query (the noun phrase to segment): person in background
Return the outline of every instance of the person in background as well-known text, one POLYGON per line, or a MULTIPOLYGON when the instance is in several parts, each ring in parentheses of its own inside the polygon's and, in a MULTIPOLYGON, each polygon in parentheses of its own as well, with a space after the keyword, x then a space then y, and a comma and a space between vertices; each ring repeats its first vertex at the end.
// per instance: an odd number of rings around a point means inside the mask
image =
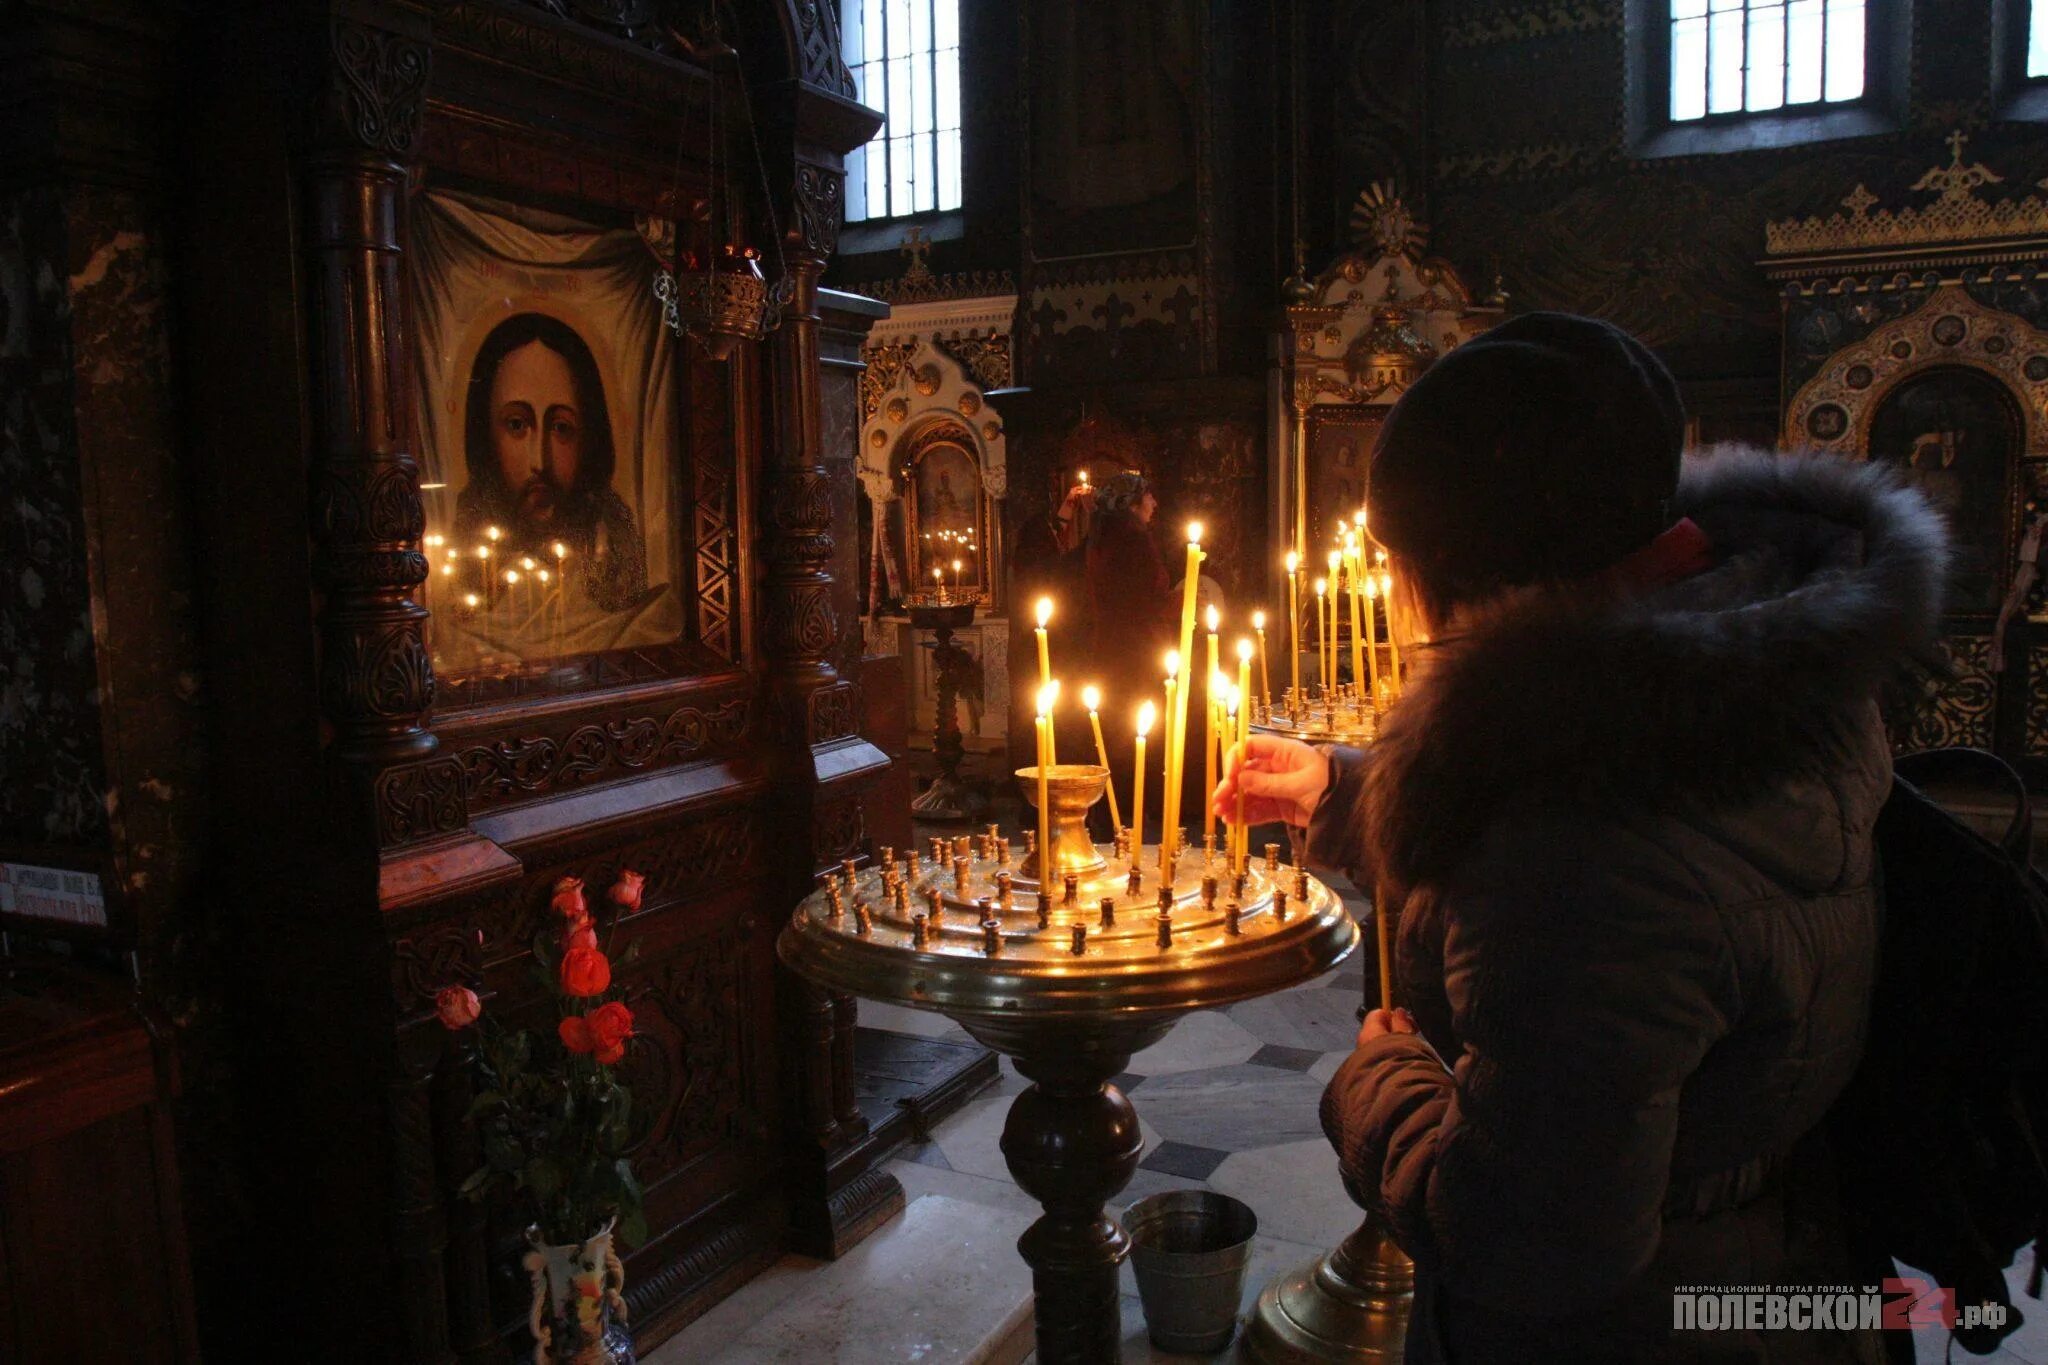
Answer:
POLYGON ((1369 755, 1257 737, 1215 792, 1222 810, 1244 789, 1251 817, 1307 826, 1310 857, 1348 869, 1396 919, 1396 1011, 1373 1010, 1321 1106, 1346 1186, 1417 1263, 1409 1362, 1880 1361, 1875 1332, 1675 1331, 1674 1287, 1860 1284, 1843 1244, 1830 1155, 1817 1127, 1860 1059, 1876 962, 1881 901, 1871 833, 1891 777, 1878 700, 1930 660, 1945 588, 1945 533, 1923 498, 1877 468, 1746 451, 1681 461, 1683 418, 1672 376, 1632 337, 1592 319, 1537 313, 1508 322, 1440 359, 1389 414, 1373 464, 1371 524, 1394 562, 1394 628, 1416 670, 1369 755))
MULTIPOLYGON (((1025 767, 1034 761, 1033 717, 1037 682, 1034 605, 1041 596, 1050 596, 1056 605, 1051 633, 1057 672, 1073 694, 1062 698, 1063 711, 1078 705, 1078 690, 1085 680, 1072 675, 1088 631, 1082 529, 1095 495, 1093 489, 1077 478, 1067 483, 1068 470, 1052 470, 1045 481, 1046 496, 1039 509, 1020 521, 1010 543, 1009 648, 1011 691, 1009 753, 1015 760, 1011 767, 1025 767)), ((1063 715, 1060 742, 1062 759, 1082 754, 1068 740, 1069 718, 1063 715)))
MULTIPOLYGON (((1102 480, 1096 494, 1093 522, 1085 547, 1089 674, 1104 689, 1105 705, 1101 718, 1113 773, 1128 784, 1136 709, 1148 698, 1163 704, 1163 654, 1172 647, 1178 604, 1172 599, 1168 572, 1150 528, 1159 503, 1148 478, 1136 470, 1122 470, 1102 480)), ((1130 791, 1120 787, 1118 797, 1128 812, 1130 791)), ((1155 775, 1153 807, 1159 809, 1155 775)))

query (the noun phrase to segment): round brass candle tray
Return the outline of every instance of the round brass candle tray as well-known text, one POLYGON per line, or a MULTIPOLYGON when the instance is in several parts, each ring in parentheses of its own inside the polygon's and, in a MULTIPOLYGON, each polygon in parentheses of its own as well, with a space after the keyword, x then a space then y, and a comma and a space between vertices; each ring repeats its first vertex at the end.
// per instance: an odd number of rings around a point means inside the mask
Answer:
MULTIPOLYGON (((1018 1242, 1034 1275, 1038 1358, 1047 1365, 1117 1361, 1122 1337, 1116 1272, 1131 1243, 1103 1206, 1135 1172, 1143 1145, 1134 1107, 1111 1082, 1137 1051, 1161 1039, 1182 1015, 1297 985, 1331 968, 1357 946, 1359 929, 1333 891, 1301 869, 1281 865, 1276 844, 1247 862, 1240 880, 1222 853, 1183 849, 1161 877, 1157 847, 1097 846, 1085 833, 1086 812, 1102 794, 1109 774, 1095 765, 1055 765, 1047 775, 1052 877, 1040 879, 1035 834, 1017 849, 994 828, 903 853, 884 848, 869 867, 849 859, 796 908, 777 943, 782 961, 818 988, 941 1011, 982 1043, 1015 1058, 1017 1070, 1032 1083, 1012 1103, 1000 1145, 1013 1176, 1046 1210, 1018 1242)), ((1036 803, 1036 768, 1018 772, 1019 784, 1036 803)))
POLYGON ((1251 730, 1312 743, 1336 743, 1359 746, 1371 743, 1377 736, 1379 712, 1367 699, 1350 689, 1340 689, 1334 696, 1301 698, 1291 692, 1279 703, 1255 709, 1250 724, 1251 730))

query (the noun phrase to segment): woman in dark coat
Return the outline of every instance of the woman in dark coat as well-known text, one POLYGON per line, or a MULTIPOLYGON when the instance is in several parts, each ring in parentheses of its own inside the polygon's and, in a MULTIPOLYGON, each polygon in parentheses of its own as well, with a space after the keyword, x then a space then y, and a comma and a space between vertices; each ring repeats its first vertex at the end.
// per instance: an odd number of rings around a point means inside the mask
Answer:
MULTIPOLYGON (((1101 720, 1122 807, 1128 813, 1135 713, 1146 698, 1163 705, 1163 654, 1173 646, 1177 619, 1167 569, 1150 530, 1158 502, 1147 478, 1127 469, 1104 480, 1097 491, 1094 520, 1085 549, 1089 624, 1087 664, 1071 674, 1074 683, 1096 682, 1106 697, 1101 720)), ((1084 718, 1075 710, 1076 724, 1061 729, 1063 747, 1071 729, 1093 753, 1084 718)), ((1151 774, 1152 811, 1159 811, 1158 774, 1151 774)), ((1100 826, 1106 830, 1106 805, 1098 805, 1100 826)))
POLYGON ((1751 452, 1680 463, 1682 421, 1672 380, 1650 353, 1604 323, 1536 314, 1505 325, 1441 360, 1389 416, 1372 477, 1372 526, 1394 558, 1415 676, 1369 755, 1262 740, 1218 791, 1226 803, 1242 781, 1257 817, 1309 824, 1311 856, 1350 869, 1398 916, 1396 1012, 1375 1011, 1325 1093, 1322 1117, 1350 1192, 1416 1261, 1418 1288, 1407 1353, 1411 1363, 1881 1360, 1873 1333, 1674 1331, 1673 1287, 1862 1284, 1842 1252, 1829 1153, 1814 1131, 1860 1058, 1881 912, 1871 832, 1891 775, 1877 698, 1927 658, 1940 611, 1946 546, 1923 499, 1871 468, 1751 452))

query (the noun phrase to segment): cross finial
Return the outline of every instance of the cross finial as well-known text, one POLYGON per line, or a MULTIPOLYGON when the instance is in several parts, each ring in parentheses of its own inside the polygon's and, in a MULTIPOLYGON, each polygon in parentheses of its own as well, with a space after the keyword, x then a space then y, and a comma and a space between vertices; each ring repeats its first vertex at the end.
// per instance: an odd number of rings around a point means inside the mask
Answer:
POLYGON ((911 226, 899 246, 899 252, 909 258, 910 264, 905 273, 907 277, 922 277, 930 272, 925 258, 932 245, 922 227, 911 226))
POLYGON ((1963 149, 1968 140, 1967 136, 1958 129, 1952 131, 1946 140, 1952 154, 1952 164, 1960 165, 1962 161, 1963 149))

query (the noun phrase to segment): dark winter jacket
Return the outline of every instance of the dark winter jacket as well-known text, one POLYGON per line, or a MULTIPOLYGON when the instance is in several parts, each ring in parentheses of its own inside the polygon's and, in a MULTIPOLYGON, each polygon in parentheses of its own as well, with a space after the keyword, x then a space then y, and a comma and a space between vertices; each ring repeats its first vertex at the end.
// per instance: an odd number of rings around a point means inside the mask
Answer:
POLYGON ((1677 506, 1714 540, 1715 566, 1687 580, 1630 597, 1579 589, 1529 590, 1488 606, 1432 651, 1368 757, 1336 751, 1333 788, 1311 827, 1311 854, 1377 880, 1380 902, 1398 913, 1397 990, 1422 1034, 1381 1036, 1348 1058, 1327 1089, 1322 1115, 1353 1197, 1382 1217, 1418 1265, 1419 1289, 1408 1359, 1468 1362, 1866 1359, 1869 1337, 1671 1332, 1673 1285, 1860 1282, 1840 1259, 1825 1146, 1808 1137, 1852 1072, 1862 1047, 1881 914, 1871 834, 1891 773, 1877 697, 1926 659, 1939 614, 1946 546, 1939 521, 1920 498, 1867 467, 1744 453, 1688 463, 1677 506))

